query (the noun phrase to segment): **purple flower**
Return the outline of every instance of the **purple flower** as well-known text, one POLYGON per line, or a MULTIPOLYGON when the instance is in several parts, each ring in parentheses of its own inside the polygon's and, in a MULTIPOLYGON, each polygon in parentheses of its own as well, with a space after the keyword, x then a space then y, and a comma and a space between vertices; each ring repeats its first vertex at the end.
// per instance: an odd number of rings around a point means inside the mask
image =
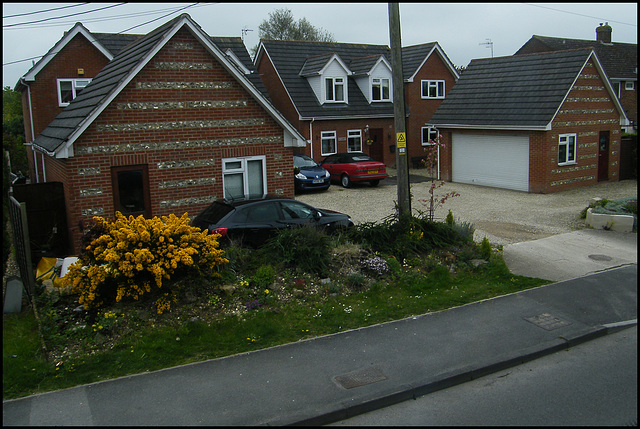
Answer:
POLYGON ((389 270, 387 262, 382 258, 378 256, 362 261, 361 265, 365 269, 373 272, 379 275, 385 275, 389 270))
POLYGON ((260 302, 257 300, 252 300, 245 303, 245 305, 246 309, 249 310, 257 308, 260 306, 260 302))

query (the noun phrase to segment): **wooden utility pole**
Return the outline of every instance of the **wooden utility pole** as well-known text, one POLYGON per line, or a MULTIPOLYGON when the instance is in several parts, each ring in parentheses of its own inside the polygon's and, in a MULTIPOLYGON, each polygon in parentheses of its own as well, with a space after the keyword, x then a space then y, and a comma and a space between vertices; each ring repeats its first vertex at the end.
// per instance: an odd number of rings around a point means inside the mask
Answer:
POLYGON ((389 16, 390 40, 393 72, 392 70, 394 114, 394 121, 396 140, 397 191, 398 217, 401 218, 411 214, 411 202, 409 188, 408 162, 406 132, 406 121, 404 95, 404 87, 402 66, 400 20, 399 7, 398 3, 388 3, 389 16))

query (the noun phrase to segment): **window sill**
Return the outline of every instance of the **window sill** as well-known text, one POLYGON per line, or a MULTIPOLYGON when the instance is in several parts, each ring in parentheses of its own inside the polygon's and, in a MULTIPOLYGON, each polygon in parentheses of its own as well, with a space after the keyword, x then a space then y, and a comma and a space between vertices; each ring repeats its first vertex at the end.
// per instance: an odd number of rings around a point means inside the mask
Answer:
POLYGON ((559 168, 560 167, 567 166, 577 165, 577 162, 573 161, 572 162, 562 163, 558 163, 559 168))

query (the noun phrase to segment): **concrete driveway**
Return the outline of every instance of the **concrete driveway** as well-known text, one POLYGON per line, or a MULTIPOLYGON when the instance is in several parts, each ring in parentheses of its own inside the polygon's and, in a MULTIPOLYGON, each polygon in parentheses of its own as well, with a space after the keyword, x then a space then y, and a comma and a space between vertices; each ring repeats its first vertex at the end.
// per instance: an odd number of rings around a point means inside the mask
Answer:
MULTIPOLYGON (((458 222, 469 222, 475 227, 474 240, 479 242, 486 236, 493 245, 503 245, 504 257, 511 271, 515 274, 557 281, 578 277, 614 267, 637 263, 637 234, 588 229, 580 214, 594 198, 614 199, 633 196, 637 196, 637 180, 626 180, 618 182, 601 183, 591 186, 549 194, 537 194, 464 184, 446 182, 434 192, 437 197, 454 191, 459 194, 436 208, 436 218, 443 220, 450 209, 458 222)), ((378 222, 394 213, 397 199, 397 188, 394 170, 388 169, 389 177, 374 188, 366 184, 360 184, 348 189, 334 183, 327 192, 300 194, 295 198, 320 208, 332 209, 351 215, 355 223, 378 222)), ((416 214, 427 211, 430 185, 424 176, 424 170, 410 170, 412 203, 412 211, 416 214)))

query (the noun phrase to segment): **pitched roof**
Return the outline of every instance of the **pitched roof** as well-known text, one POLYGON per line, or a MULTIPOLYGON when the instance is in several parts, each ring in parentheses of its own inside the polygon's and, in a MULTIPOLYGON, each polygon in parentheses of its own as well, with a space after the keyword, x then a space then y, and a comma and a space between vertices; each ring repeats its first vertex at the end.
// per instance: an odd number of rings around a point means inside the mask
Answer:
POLYGON ((25 86, 25 82, 34 81, 38 73, 77 35, 82 35, 100 51, 109 61, 121 50, 127 45, 142 37, 141 35, 123 34, 92 33, 88 30, 80 23, 76 23, 70 30, 65 32, 62 38, 56 42, 52 48, 21 77, 15 86, 15 90, 19 90, 25 86))
MULTIPOLYGON (((588 59, 593 56, 600 73, 604 75, 597 58, 591 49, 551 52, 487 59, 473 60, 428 123, 445 128, 483 127, 497 129, 548 129, 558 110, 588 59)), ((622 109, 613 94, 612 97, 623 117, 622 109)), ((611 95, 611 87, 606 83, 608 89, 611 95)))
POLYGON ((33 142, 34 147, 43 150, 51 155, 56 154, 62 158, 73 154, 73 143, 117 95, 180 28, 187 26, 193 33, 221 63, 272 116, 276 121, 296 139, 306 143, 304 138, 270 103, 220 50, 191 18, 188 14, 182 14, 129 45, 107 64, 91 82, 49 125, 33 142))
POLYGON ((121 52, 125 47, 139 39, 145 36, 144 35, 134 34, 125 34, 103 33, 91 33, 99 43, 100 43, 114 56, 121 52))
POLYGON ((624 78, 637 80, 637 44, 621 43, 617 42, 605 43, 599 41, 578 39, 558 38, 535 35, 514 54, 517 55, 532 41, 537 41, 553 51, 589 48, 593 48, 597 56, 610 79, 619 79, 624 78))
POLYGON ((355 81, 350 76, 347 80, 348 88, 348 104, 339 104, 321 105, 315 95, 306 78, 300 75, 304 67, 305 72, 318 69, 320 63, 335 54, 342 60, 345 65, 349 65, 355 60, 363 57, 384 55, 389 58, 389 48, 384 45, 372 45, 326 42, 262 40, 259 50, 258 55, 262 55, 266 51, 274 66, 301 118, 322 118, 327 119, 337 117, 393 117, 393 104, 389 102, 379 103, 369 103, 358 87, 355 81), (309 64, 304 66, 309 59, 309 64))
POLYGON ((402 49, 403 77, 405 81, 412 82, 415 75, 421 68, 422 66, 433 53, 437 53, 451 72, 455 79, 459 79, 459 75, 455 67, 437 42, 431 42, 423 44, 404 47, 402 49))

